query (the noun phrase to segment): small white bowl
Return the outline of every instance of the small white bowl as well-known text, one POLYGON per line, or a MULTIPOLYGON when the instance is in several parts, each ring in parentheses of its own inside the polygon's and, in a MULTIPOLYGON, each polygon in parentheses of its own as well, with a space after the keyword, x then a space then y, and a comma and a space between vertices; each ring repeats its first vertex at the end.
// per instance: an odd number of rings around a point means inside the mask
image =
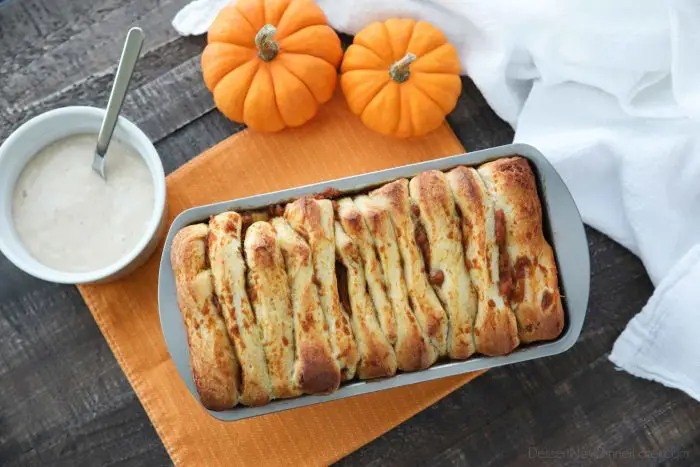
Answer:
POLYGON ((14 189, 19 176, 29 160, 43 148, 53 142, 71 135, 90 133, 98 134, 105 111, 97 108, 80 106, 71 106, 50 111, 29 120, 12 133, 0 147, 0 251, 16 266, 35 277, 56 283, 81 284, 111 281, 127 274, 145 262, 156 249, 165 231, 166 223, 166 190, 164 170, 157 151, 146 135, 135 125, 123 117, 119 118, 113 134, 114 138, 134 149, 145 161, 152 176, 155 193, 153 211, 146 231, 135 247, 126 255, 113 264, 98 270, 83 272, 65 272, 46 266, 31 256, 19 238, 13 225, 12 208, 14 189))

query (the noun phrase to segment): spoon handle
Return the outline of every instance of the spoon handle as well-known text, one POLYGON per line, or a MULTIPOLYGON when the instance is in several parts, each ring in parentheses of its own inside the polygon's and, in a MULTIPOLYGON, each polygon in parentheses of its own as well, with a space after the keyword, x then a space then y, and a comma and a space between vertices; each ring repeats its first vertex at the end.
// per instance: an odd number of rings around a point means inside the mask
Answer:
POLYGON ((99 132, 97 142, 97 155, 104 158, 110 142, 132 75, 144 41, 144 33, 139 27, 129 29, 124 45, 107 106, 106 113, 99 132))

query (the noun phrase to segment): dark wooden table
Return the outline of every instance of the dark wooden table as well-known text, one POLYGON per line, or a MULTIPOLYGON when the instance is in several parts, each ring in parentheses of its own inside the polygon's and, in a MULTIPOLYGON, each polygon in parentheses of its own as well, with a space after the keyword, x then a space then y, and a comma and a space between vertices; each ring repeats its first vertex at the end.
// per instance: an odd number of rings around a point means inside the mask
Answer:
MULTIPOLYGON (((682 393, 616 371, 606 357, 616 337, 649 297, 653 289, 640 261, 597 231, 587 230, 592 261, 592 287, 588 317, 577 346, 562 356, 493 370, 343 460, 344 464, 379 465, 429 464, 440 465, 602 465, 700 464, 700 405, 682 393)), ((104 106, 126 29, 137 24, 146 30, 147 41, 123 112, 144 129, 156 145, 168 172, 241 128, 225 119, 213 107, 212 99, 202 83, 198 62, 204 40, 178 38, 169 22, 187 0, 11 0, 0 4, 0 142, 25 119, 59 106, 79 104, 104 106)), ((100 465, 116 463, 157 466, 171 461, 76 289, 35 280, 21 272, 0 255, 0 465, 100 465)), ((464 91, 449 121, 465 148, 477 149, 511 142, 512 130, 494 115, 469 79, 464 79, 464 91)))

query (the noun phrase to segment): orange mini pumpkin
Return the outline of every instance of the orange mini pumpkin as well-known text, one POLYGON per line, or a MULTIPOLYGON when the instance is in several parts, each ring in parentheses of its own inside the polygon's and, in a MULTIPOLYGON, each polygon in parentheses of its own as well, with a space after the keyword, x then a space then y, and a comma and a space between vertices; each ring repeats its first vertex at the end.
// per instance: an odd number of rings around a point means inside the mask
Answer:
POLYGON ((338 36, 327 24, 326 16, 312 0, 239 0, 233 5, 227 6, 219 13, 208 32, 208 43, 202 55, 201 61, 204 81, 213 95, 216 106, 229 119, 243 123, 258 131, 274 131, 303 124, 315 115, 320 105, 332 97, 337 78, 337 67, 343 54, 338 36))
POLYGON ((360 117, 365 125, 380 133, 402 137, 422 135, 438 127, 446 115, 454 109, 461 90, 460 65, 456 50, 447 40, 444 34, 429 23, 410 19, 391 19, 383 23, 377 22, 369 25, 355 36, 353 43, 347 50, 341 66, 341 87, 351 110, 360 117))

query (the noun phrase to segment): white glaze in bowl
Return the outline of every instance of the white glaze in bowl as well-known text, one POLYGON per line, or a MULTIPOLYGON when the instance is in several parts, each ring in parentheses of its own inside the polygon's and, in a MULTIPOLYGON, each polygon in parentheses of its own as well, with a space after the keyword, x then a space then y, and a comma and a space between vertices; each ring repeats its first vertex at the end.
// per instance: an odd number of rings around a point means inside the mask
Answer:
POLYGON ((146 135, 134 124, 120 116, 112 137, 132 148, 143 158, 153 179, 154 195, 154 207, 146 230, 134 248, 114 263, 94 271, 82 272, 65 272, 44 265, 31 256, 18 236, 13 226, 12 207, 14 188, 21 172, 31 158, 48 144, 71 135, 89 133, 98 134, 105 110, 91 107, 73 106, 58 109, 39 115, 20 126, 0 147, 0 251, 16 266, 35 277, 56 283, 80 284, 110 281, 123 276, 145 262, 155 250, 165 231, 166 211, 166 199, 165 176, 161 161, 155 148, 146 135))

